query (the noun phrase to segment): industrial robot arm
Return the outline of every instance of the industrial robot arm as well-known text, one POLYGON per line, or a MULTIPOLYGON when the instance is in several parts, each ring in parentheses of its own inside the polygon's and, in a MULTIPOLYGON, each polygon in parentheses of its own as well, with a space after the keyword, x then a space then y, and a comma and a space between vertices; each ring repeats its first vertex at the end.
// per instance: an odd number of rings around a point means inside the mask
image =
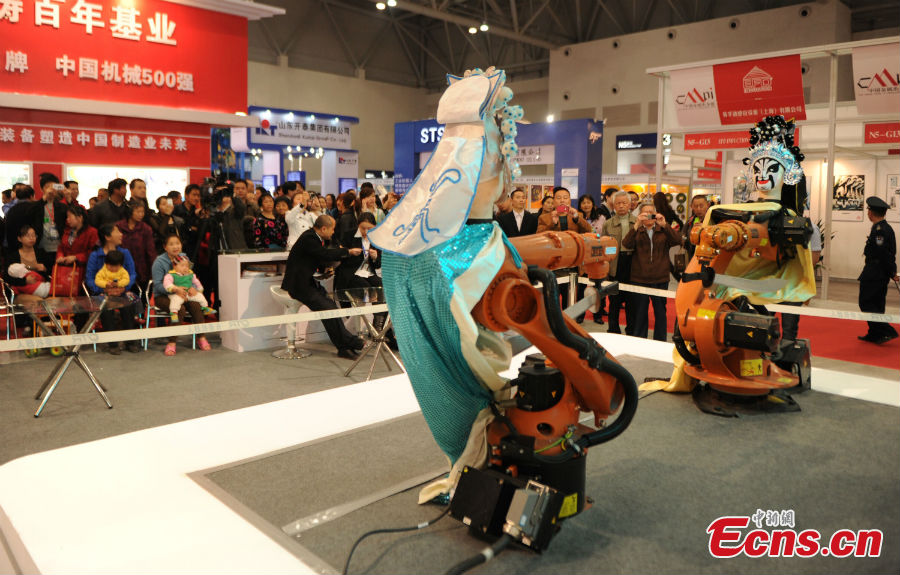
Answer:
POLYGON ((722 391, 739 395, 756 395, 768 393, 771 389, 792 387, 798 384, 798 375, 782 368, 772 360, 779 348, 781 338, 778 323, 774 316, 756 313, 740 298, 730 301, 720 299, 711 287, 715 284, 743 287, 751 291, 754 284, 762 291, 785 284, 784 280, 751 280, 726 276, 725 272, 734 257, 741 252, 748 258, 778 262, 794 249, 807 243, 811 232, 808 220, 779 211, 753 212, 724 211, 712 220, 718 222, 691 230, 691 240, 697 247, 694 257, 686 269, 676 294, 677 332, 673 338, 680 353, 688 364, 685 368, 686 373, 722 391))
MULTIPOLYGON (((544 456, 577 457, 588 447, 612 439, 628 426, 636 408, 637 390, 632 376, 573 320, 562 313, 556 281, 551 269, 579 267, 593 279, 601 279, 607 275, 610 261, 617 255, 617 244, 613 238, 567 231, 546 233, 511 239, 513 244, 527 267, 518 267, 510 254, 473 312, 475 319, 487 328, 498 332, 514 330, 534 344, 561 374, 562 384, 517 389, 516 407, 507 411, 506 417, 519 435, 534 437, 534 448, 544 456), (581 411, 593 413, 595 426, 600 427, 605 419, 619 411, 618 419, 610 426, 599 430, 577 425, 581 411), (540 290, 534 286, 535 281, 543 284, 540 290)), ((507 430, 494 429, 500 434, 507 430)))

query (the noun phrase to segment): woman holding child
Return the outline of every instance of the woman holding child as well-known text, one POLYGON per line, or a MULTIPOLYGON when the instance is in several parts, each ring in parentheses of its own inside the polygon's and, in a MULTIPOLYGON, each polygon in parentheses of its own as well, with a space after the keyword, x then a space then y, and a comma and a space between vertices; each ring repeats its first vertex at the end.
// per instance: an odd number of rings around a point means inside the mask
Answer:
MULTIPOLYGON (((166 282, 166 275, 174 270, 176 262, 187 257, 182 251, 182 242, 178 235, 172 234, 164 238, 163 246, 164 252, 157 257, 153 264, 151 272, 153 284, 153 293, 156 308, 169 312, 172 308, 172 302, 169 295, 176 294, 183 303, 175 308, 179 321, 183 321, 188 312, 193 324, 201 324, 205 322, 202 306, 194 297, 197 291, 195 287, 187 288, 180 286, 173 282, 166 282), (170 284, 167 289, 166 283, 170 284)), ((164 353, 168 356, 174 356, 176 352, 176 346, 177 336, 169 337, 164 353)), ((197 346, 205 352, 212 348, 204 335, 197 335, 197 346)))
MULTIPOLYGON (((93 296, 104 294, 108 296, 127 297, 137 278, 133 259, 129 251, 121 246, 123 235, 116 224, 103 224, 98 231, 99 245, 88 257, 85 281, 89 291, 93 296)), ((135 316, 139 302, 136 300, 116 310, 105 309, 100 315, 103 331, 113 331, 117 329, 128 330, 136 328, 135 316)), ((128 351, 135 353, 142 351, 139 341, 133 340, 126 343, 128 351)), ((119 355, 121 351, 118 342, 110 342, 106 350, 113 355, 119 355)))

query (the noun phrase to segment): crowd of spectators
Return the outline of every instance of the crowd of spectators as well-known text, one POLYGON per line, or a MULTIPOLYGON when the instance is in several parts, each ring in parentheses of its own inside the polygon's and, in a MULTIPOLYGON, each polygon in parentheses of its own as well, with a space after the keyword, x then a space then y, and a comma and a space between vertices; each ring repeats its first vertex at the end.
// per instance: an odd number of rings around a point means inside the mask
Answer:
MULTIPOLYGON (((573 207, 569 190, 557 186, 552 194, 543 198, 540 209, 536 213, 525 210, 527 195, 523 189, 512 190, 509 201, 498 203, 495 219, 508 238, 548 231, 572 230, 582 234, 592 232, 615 238, 619 245, 619 254, 611 263, 608 279, 622 283, 667 290, 671 274, 677 281, 679 272, 670 260, 670 251, 678 245, 692 254, 693 248, 689 240, 691 228, 703 220, 710 203, 706 196, 695 196, 691 205, 691 216, 687 224, 678 217, 661 191, 642 200, 636 192, 608 188, 598 200, 588 193, 577 199, 577 207, 573 207)), ((632 293, 623 290, 600 302, 600 311, 594 314, 594 323, 602 324, 606 315, 610 333, 621 333, 620 313, 624 307, 626 321, 625 334, 648 337, 648 309, 652 302, 655 321, 653 338, 666 339, 666 298, 632 293)), ((559 286, 563 305, 568 301, 568 284, 559 286)), ((584 297, 585 285, 578 284, 578 298, 584 297)), ((584 321, 584 314, 575 319, 580 323, 584 321)))
MULTIPOLYGON (((158 309, 168 310, 174 298, 172 320, 202 322, 211 310, 198 302, 205 296, 213 307, 217 307, 217 254, 227 250, 261 249, 295 251, 304 249, 299 239, 316 232, 306 243, 320 242, 332 259, 315 268, 333 268, 335 290, 380 285, 380 254, 370 245, 367 235, 401 199, 393 192, 380 197, 369 182, 336 196, 308 192, 297 182, 287 182, 271 192, 247 180, 207 182, 159 197, 151 208, 144 180, 113 179, 83 206, 77 181, 60 182, 52 173, 40 176, 40 200, 26 183, 4 191, 0 235, 3 245, 3 277, 21 299, 52 296, 54 267, 71 267, 90 294, 131 295, 134 304, 102 314, 102 329, 130 329, 143 312, 139 294, 148 289, 158 309), (109 265, 109 253, 129 279, 98 285, 95 276, 109 265), (187 262, 193 262, 192 286, 165 285, 176 266, 187 262), (330 220, 331 229, 323 239, 322 229, 330 220), (204 286, 199 299, 195 285, 204 286)), ((681 221, 660 192, 643 204, 635 193, 609 189, 599 199, 583 194, 574 206, 568 189, 557 187, 552 196, 545 197, 538 212, 526 210, 527 194, 518 188, 498 207, 495 219, 507 236, 514 237, 548 231, 571 230, 581 233, 593 232, 614 237, 620 245, 619 256, 610 264, 610 280, 665 289, 672 271, 668 249, 682 244, 691 253, 690 230, 701 221, 710 204, 704 196, 694 197, 688 222, 681 221)), ((607 314, 610 333, 620 333, 619 309, 626 308, 626 334, 647 337, 648 307, 652 303, 656 320, 652 337, 665 340, 665 298, 618 292, 593 318, 599 324, 607 314)), ((328 331, 343 357, 352 357, 356 342, 334 326, 328 331)), ((314 299, 321 310, 320 291, 294 288, 295 294, 314 299)), ((171 338, 164 353, 175 355, 175 338, 171 338)), ((209 343, 200 336, 197 347, 209 350, 209 343)), ((121 353, 117 345, 109 345, 109 353, 121 353)), ((128 351, 140 351, 135 342, 128 351)))
MULTIPOLYGON (((321 215, 332 215, 341 220, 340 234, 335 234, 333 247, 345 245, 359 248, 335 277, 338 288, 380 285, 380 261, 375 250, 369 248, 366 232, 383 219, 400 198, 392 193, 380 199, 371 184, 362 184, 358 195, 352 190, 337 197, 307 192, 299 182, 286 182, 271 192, 249 180, 207 182, 188 185, 183 192, 173 191, 157 198, 151 208, 145 181, 116 178, 82 205, 77 181, 60 182, 55 174, 41 174, 39 200, 31 186, 21 183, 4 192, 0 232, 3 278, 20 301, 60 295, 111 295, 129 298, 130 304, 103 313, 98 329, 131 329, 143 313, 144 291, 162 313, 172 308, 171 320, 202 323, 212 310, 199 302, 206 297, 217 306, 217 255, 225 250, 236 251, 249 249, 290 250, 321 215), (185 287, 168 280, 185 262, 192 262, 192 285, 185 287), (72 293, 59 293, 53 277, 74 277, 72 293)), ((175 355, 175 337, 168 340, 165 355, 175 355)), ((86 320, 86 314, 77 314, 74 323, 78 329, 86 320)), ((199 337, 196 344, 202 350, 211 348, 205 338, 199 337)), ((142 350, 135 341, 124 347, 133 353, 142 350)), ((117 343, 106 348, 114 355, 122 352, 117 343)), ((385 320, 379 315, 376 324, 385 320)))

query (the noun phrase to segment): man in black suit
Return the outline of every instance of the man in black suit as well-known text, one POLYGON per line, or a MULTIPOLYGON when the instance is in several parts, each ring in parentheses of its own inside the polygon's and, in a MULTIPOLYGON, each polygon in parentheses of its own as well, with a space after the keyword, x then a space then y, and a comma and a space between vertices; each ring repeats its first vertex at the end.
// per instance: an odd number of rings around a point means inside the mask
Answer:
MULTIPOLYGON (((359 256, 362 252, 362 248, 327 247, 335 231, 335 220, 327 215, 322 215, 317 218, 313 228, 304 232, 292 248, 289 255, 282 287, 292 298, 301 302, 313 311, 338 309, 335 304, 327 295, 325 291, 313 277, 316 271, 332 262, 338 261, 349 256, 359 256)), ((348 331, 340 318, 321 320, 331 340, 338 350, 338 356, 347 359, 354 359, 358 357, 354 350, 360 350, 364 344, 362 340, 348 331)))
POLYGON ((516 188, 510 195, 512 209, 507 212, 499 214, 496 219, 502 230, 509 238, 533 234, 537 232, 538 219, 538 215, 525 210, 526 198, 526 194, 524 190, 516 188))

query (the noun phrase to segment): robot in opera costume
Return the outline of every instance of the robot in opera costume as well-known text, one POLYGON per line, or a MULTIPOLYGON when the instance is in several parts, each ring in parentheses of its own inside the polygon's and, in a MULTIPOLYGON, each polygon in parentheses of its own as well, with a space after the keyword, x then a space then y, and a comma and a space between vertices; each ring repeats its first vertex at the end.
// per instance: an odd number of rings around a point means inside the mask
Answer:
MULTIPOLYGON (((776 318, 765 309, 764 305, 786 302, 804 302, 815 296, 816 290, 809 241, 813 231, 809 220, 801 216, 806 202, 801 164, 803 156, 793 142, 794 124, 780 116, 768 116, 751 128, 749 157, 744 159, 750 185, 759 195, 757 202, 715 206, 709 210, 702 225, 692 229, 690 241, 697 247, 676 292, 677 319, 673 339, 676 348, 674 373, 668 382, 649 382, 641 386, 641 390, 694 391, 698 405, 706 412, 711 404, 698 399, 698 392, 713 390, 725 394, 726 401, 756 397, 764 399, 774 390, 793 388, 808 389, 810 373, 808 340, 782 340, 776 318), (698 381, 707 382, 708 388, 694 389, 698 381)), ((709 411, 722 415, 731 414, 719 406, 709 411)))
MULTIPOLYGON (((446 127, 441 141, 409 191, 379 226, 368 233, 373 244, 381 249, 384 290, 402 358, 421 409, 435 440, 454 466, 449 477, 420 491, 420 503, 452 490, 464 465, 483 468, 489 459, 489 434, 499 403, 512 399, 511 382, 498 374, 510 366, 511 348, 498 332, 515 329, 541 348, 567 378, 585 369, 594 375, 576 378, 575 385, 591 386, 576 394, 580 402, 574 410, 593 411, 598 419, 619 411, 614 429, 604 428, 604 435, 578 445, 564 426, 554 432, 554 440, 566 435, 570 454, 621 433, 631 420, 638 395, 632 377, 579 328, 573 346, 583 346, 581 356, 570 348, 547 351, 538 341, 554 327, 561 334, 577 324, 552 310, 550 324, 545 320, 545 302, 531 282, 530 255, 547 267, 594 265, 602 277, 616 252, 615 240, 566 232, 550 232, 544 237, 516 238, 515 245, 492 220, 494 204, 507 195, 513 178, 521 174, 515 160, 516 121, 523 117, 522 107, 508 105, 513 93, 505 85, 505 72, 491 69, 467 71, 463 77, 448 76, 449 86, 438 104, 437 121, 446 127), (507 312, 520 308, 530 310, 510 318, 507 312)), ((540 453, 566 450, 561 440, 540 453)), ((545 301, 555 300, 555 309, 559 310, 558 292, 554 291, 545 301)), ((555 278, 543 282, 550 288, 556 290, 555 278)))

